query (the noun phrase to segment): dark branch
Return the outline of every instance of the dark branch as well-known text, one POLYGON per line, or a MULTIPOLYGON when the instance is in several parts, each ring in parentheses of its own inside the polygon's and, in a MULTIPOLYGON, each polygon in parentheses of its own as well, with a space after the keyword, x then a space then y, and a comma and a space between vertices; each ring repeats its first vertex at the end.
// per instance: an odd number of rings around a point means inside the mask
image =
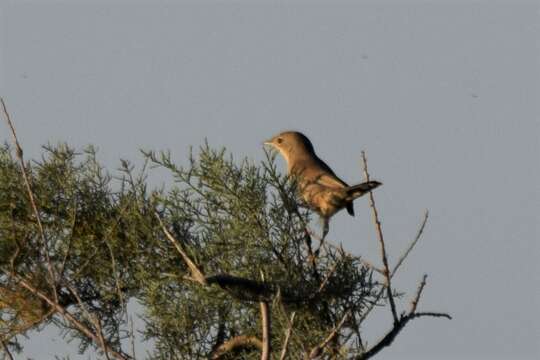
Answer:
POLYGON ((353 358, 355 360, 365 360, 374 356, 384 348, 390 346, 396 337, 410 320, 422 317, 431 317, 452 319, 452 317, 446 313, 430 312, 415 312, 423 290, 426 284, 427 275, 424 275, 419 285, 415 296, 411 302, 411 306, 409 312, 406 314, 401 315, 397 323, 395 323, 391 330, 385 335, 372 347, 363 353, 353 358))

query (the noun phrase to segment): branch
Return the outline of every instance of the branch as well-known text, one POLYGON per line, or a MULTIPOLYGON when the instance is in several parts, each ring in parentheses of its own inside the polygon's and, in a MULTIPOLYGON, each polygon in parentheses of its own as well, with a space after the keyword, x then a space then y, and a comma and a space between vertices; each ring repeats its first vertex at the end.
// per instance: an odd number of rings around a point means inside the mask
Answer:
POLYGON ((218 274, 210 276, 205 276, 201 269, 190 259, 178 241, 166 228, 160 216, 156 213, 158 219, 161 226, 162 230, 168 239, 175 247, 190 270, 191 276, 185 278, 204 286, 215 284, 225 290, 234 297, 240 300, 255 301, 271 301, 281 288, 284 302, 289 303, 295 303, 308 302, 318 295, 318 292, 314 292, 312 297, 307 298, 297 295, 294 288, 281 287, 276 284, 264 281, 258 281, 226 274, 218 274))
POLYGON ((373 346, 368 350, 352 359, 357 360, 365 360, 374 356, 384 348, 391 345, 395 338, 410 320, 422 317, 431 317, 452 319, 452 317, 446 313, 432 312, 416 312, 417 305, 420 299, 423 290, 426 284, 427 275, 424 275, 418 287, 416 294, 411 303, 409 313, 401 315, 397 323, 395 323, 391 330, 385 335, 373 346))
POLYGON ((55 302, 58 302, 58 296, 56 286, 56 277, 49 255, 48 243, 47 242, 39 211, 35 199, 28 177, 23 155, 23 151, 18 140, 15 129, 12 122, 3 98, 0 97, 0 104, 1 102, 4 117, 11 131, 13 140, 16 150, 16 155, 19 161, 25 185, 33 211, 37 221, 41 244, 43 247, 45 253, 45 257, 50 278, 49 282, 55 302))
POLYGON ((110 360, 105 340, 103 334, 102 328, 100 322, 100 320, 89 311, 83 302, 78 293, 72 286, 66 283, 65 285, 75 298, 78 304, 83 312, 87 318, 94 326, 96 330, 98 339, 99 339, 100 345, 104 351, 105 356, 107 360, 110 360))
POLYGON ((184 251, 179 243, 167 229, 163 223, 160 215, 156 212, 155 214, 157 218, 164 233, 169 240, 175 247, 179 253, 190 270, 192 276, 194 280, 202 285, 207 285, 206 279, 203 273, 199 268, 188 256, 184 251))
POLYGON ((271 342, 270 344, 271 338, 270 332, 271 326, 271 320, 269 311, 269 307, 267 302, 261 301, 260 304, 261 317, 262 335, 262 345, 261 360, 269 360, 271 351, 271 342))
POLYGON ((423 220, 419 229, 414 239, 406 250, 400 257, 397 262, 391 273, 391 278, 395 274, 403 262, 415 246, 418 241, 423 233, 425 227, 427 223, 429 213, 426 209, 423 220))
POLYGON ((368 359, 372 357, 378 353, 384 348, 390 346, 396 337, 409 321, 421 317, 443 317, 448 319, 452 319, 450 315, 444 313, 426 312, 421 313, 417 313, 404 315, 399 319, 398 323, 394 324, 393 328, 384 336, 372 347, 364 353, 355 357, 354 356, 354 360, 364 360, 368 359))
POLYGON ((288 343, 289 343, 292 332, 292 330, 296 313, 294 311, 291 316, 291 318, 289 322, 288 329, 287 329, 280 357, 280 360, 285 360, 287 354, 288 348, 288 343))
POLYGON ((339 333, 339 332, 351 314, 351 310, 348 310, 344 315, 340 321, 323 341, 312 349, 308 357, 308 359, 314 359, 319 356, 324 349, 339 333))
MULTIPOLYGON (((389 277, 393 278, 397 271, 399 267, 404 261, 413 249, 420 238, 427 223, 428 217, 428 212, 426 211, 424 215, 424 218, 418 231, 414 239, 403 254, 400 257, 396 265, 392 271, 389 277)), ((360 318, 359 323, 363 322, 365 319, 374 308, 376 303, 380 300, 384 292, 384 288, 378 292, 372 305, 367 308, 360 318)))
POLYGON ((230 339, 217 347, 212 356, 211 359, 215 360, 222 358, 226 354, 235 350, 246 348, 255 347, 261 350, 263 349, 263 343, 257 337, 241 335, 230 339))
POLYGON ((107 343, 100 341, 100 336, 95 333, 83 323, 66 310, 66 308, 53 300, 47 295, 21 277, 13 273, 8 272, 3 269, 0 270, 8 276, 13 277, 19 284, 33 294, 46 302, 69 322, 76 329, 93 341, 96 345, 101 345, 105 353, 108 353, 112 355, 117 359, 122 360, 127 360, 131 358, 129 356, 116 351, 107 343))
POLYGON ((2 346, 4 352, 8 358, 10 360, 14 360, 14 359, 6 343, 2 339, 0 342, 2 346))
POLYGON ((422 280, 419 285, 415 296, 411 302, 410 312, 411 314, 415 313, 423 290, 426 284, 427 276, 427 274, 424 274, 422 280))
MULTIPOLYGON (((395 324, 399 321, 396 309, 396 307, 392 292, 391 283, 391 274, 389 268, 386 252, 384 240, 383 236, 382 231, 381 223, 378 216, 378 212, 376 206, 373 193, 371 190, 369 193, 370 205, 372 209, 373 217, 375 223, 381 250, 381 256, 384 267, 384 272, 386 283, 387 295, 389 300, 394 321, 395 324)), ((364 167, 364 173, 366 181, 370 181, 367 164, 366 156, 364 151, 362 151, 362 156, 364 167)))

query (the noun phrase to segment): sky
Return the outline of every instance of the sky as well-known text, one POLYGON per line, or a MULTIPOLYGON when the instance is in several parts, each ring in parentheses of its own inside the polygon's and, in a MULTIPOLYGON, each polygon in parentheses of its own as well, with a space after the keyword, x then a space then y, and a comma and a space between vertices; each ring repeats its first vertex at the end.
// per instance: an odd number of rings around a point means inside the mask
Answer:
MULTIPOLYGON (((36 1, 0 1, 0 95, 6 100, 27 158, 38 157, 47 142, 65 141, 78 148, 90 143, 100 148, 99 157, 113 172, 122 158, 141 163, 139 149, 170 150, 178 163, 186 163, 189 145, 198 146, 206 139, 215 147, 226 146, 237 158, 264 159, 262 141, 283 130, 300 130, 311 139, 318 154, 348 183, 361 182, 360 152, 366 150, 372 177, 385 183, 375 192, 391 264, 413 239, 425 208, 431 212, 425 235, 392 283, 412 296, 423 273, 428 273, 428 282, 419 309, 449 312, 454 320, 422 318, 407 325, 391 347, 381 352, 377 359, 538 359, 540 355, 540 273, 539 258, 540 184, 540 6, 538 1, 260 1, 45 1, 36 1)), ((328 239, 372 261, 379 262, 377 242, 367 199, 358 199, 354 219, 343 212, 333 217, 328 239)), ((50 328, 29 335, 23 358, 53 359, 55 353, 76 353, 75 344, 67 344, 50 328)), ((366 323, 367 340, 372 344, 392 325, 389 311, 380 312, 366 323)), ((0 141, 9 140, 8 128, 0 123, 0 141)), ((408 307, 408 300, 397 303, 400 309, 408 307)), ((149 345, 139 344, 139 354, 149 345)), ((95 358, 92 352, 80 358, 95 358)))

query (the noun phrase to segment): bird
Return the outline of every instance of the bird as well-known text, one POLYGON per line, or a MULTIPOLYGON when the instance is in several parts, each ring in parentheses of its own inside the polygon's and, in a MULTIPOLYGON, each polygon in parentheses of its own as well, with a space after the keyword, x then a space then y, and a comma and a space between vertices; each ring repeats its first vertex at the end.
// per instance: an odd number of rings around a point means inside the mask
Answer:
POLYGON ((263 143, 279 151, 287 163, 288 175, 296 179, 298 191, 300 196, 307 206, 319 214, 323 222, 323 230, 322 239, 328 234, 330 218, 344 207, 350 215, 354 217, 354 210, 353 201, 383 184, 377 181, 367 181, 356 185, 350 186, 336 175, 332 169, 316 155, 313 145, 307 136, 297 131, 286 131, 278 134, 263 143))

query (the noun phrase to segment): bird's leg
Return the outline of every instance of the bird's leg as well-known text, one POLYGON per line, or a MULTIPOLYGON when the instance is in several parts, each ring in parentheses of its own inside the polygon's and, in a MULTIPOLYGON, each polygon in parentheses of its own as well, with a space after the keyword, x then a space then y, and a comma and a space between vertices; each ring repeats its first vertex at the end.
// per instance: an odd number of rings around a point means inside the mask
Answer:
POLYGON ((318 257, 320 250, 324 244, 325 237, 326 237, 329 231, 329 219, 325 217, 321 217, 320 219, 322 223, 322 235, 320 239, 320 243, 316 250, 314 254, 317 258, 318 257))
POLYGON ((321 247, 324 240, 329 231, 329 219, 325 217, 321 220, 323 221, 322 228, 322 230, 321 247))

